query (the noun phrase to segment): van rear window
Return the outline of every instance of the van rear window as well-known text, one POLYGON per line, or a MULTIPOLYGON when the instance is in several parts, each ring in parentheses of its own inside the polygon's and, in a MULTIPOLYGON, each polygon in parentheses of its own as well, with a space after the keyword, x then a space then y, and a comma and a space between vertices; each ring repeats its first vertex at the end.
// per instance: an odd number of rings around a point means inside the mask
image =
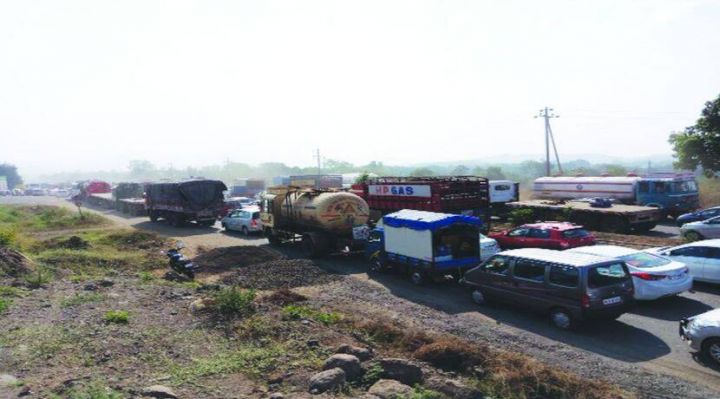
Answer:
POLYGON ((622 263, 614 263, 612 264, 593 267, 589 270, 588 281, 588 286, 591 288, 597 288, 615 285, 616 284, 621 283, 629 279, 630 277, 622 263))

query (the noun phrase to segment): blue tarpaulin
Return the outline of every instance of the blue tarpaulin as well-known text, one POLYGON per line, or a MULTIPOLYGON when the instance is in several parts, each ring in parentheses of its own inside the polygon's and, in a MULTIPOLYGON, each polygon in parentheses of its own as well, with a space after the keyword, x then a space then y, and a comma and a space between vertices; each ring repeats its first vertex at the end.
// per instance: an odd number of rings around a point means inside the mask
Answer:
POLYGON ((384 225, 394 227, 403 227, 415 230, 435 230, 457 223, 463 223, 473 225, 481 226, 482 222, 479 218, 471 216, 430 212, 414 210, 403 210, 383 216, 383 221, 384 225))

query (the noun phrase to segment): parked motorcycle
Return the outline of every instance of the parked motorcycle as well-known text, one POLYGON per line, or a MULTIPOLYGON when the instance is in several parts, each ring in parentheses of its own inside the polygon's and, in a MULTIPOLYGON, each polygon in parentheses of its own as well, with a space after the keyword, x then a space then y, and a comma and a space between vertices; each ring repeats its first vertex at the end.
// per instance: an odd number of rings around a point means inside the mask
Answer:
POLYGON ((185 275, 190 279, 194 279, 195 273, 198 268, 197 264, 186 258, 184 256, 180 251, 185 247, 182 242, 178 242, 175 248, 169 249, 166 253, 169 259, 169 265, 171 269, 177 273, 185 275))

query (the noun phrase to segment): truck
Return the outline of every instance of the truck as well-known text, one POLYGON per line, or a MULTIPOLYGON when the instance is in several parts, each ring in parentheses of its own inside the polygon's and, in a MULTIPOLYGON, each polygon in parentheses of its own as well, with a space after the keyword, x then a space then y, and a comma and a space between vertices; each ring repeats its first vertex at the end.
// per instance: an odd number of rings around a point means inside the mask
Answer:
POLYGON ((504 217, 508 211, 506 204, 510 202, 515 202, 519 201, 519 183, 509 180, 489 180, 489 194, 491 214, 494 216, 504 217))
POLYGON ((141 216, 146 215, 144 192, 145 188, 143 184, 135 182, 120 182, 112 190, 112 197, 114 208, 118 211, 135 216, 141 216))
POLYGON ((265 190, 265 179, 242 178, 234 181, 229 191, 229 197, 246 197, 253 198, 258 194, 265 190))
POLYGON ((490 213, 490 200, 488 179, 476 176, 443 176, 441 177, 383 177, 371 178, 361 183, 353 184, 350 192, 354 193, 366 200, 370 208, 372 220, 378 220, 384 215, 405 209, 475 216, 483 220, 483 230, 489 229, 490 213))
POLYGON ((289 177, 289 185, 299 187, 308 187, 316 189, 339 189, 343 187, 343 179, 342 175, 336 175, 332 174, 326 175, 319 174, 317 175, 294 175, 289 177))
POLYGON ((336 251, 349 251, 362 248, 369 229, 367 225, 369 213, 368 205, 363 199, 356 195, 348 192, 330 189, 316 189, 308 187, 281 186, 268 188, 261 198, 261 221, 264 228, 264 234, 273 246, 283 242, 300 240, 303 252, 308 257, 319 257, 336 251))
POLYGON ((627 233, 634 231, 639 233, 646 232, 654 228, 664 217, 661 209, 654 207, 619 204, 613 204, 612 202, 600 199, 589 199, 587 200, 531 200, 508 203, 507 206, 512 210, 526 210, 530 213, 531 219, 547 221, 558 220, 564 220, 596 230, 617 233, 627 233))
POLYGON ((479 235, 482 222, 478 217, 412 210, 403 210, 382 216, 382 227, 376 227, 370 233, 365 250, 370 272, 379 272, 389 269, 398 269, 409 275, 413 284, 420 285, 431 279, 440 279, 450 275, 459 280, 465 271, 479 264, 481 260, 480 254, 479 235))
POLYGON ((160 218, 164 219, 174 226, 181 226, 188 222, 195 222, 201 226, 208 227, 213 225, 219 216, 223 206, 224 192, 228 189, 223 182, 218 180, 194 179, 179 182, 161 183, 150 183, 145 185, 145 207, 151 222, 157 222, 160 218))
POLYGON ((598 177, 544 177, 536 179, 533 184, 533 196, 538 199, 569 200, 597 197, 611 198, 624 204, 645 206, 658 208, 662 210, 664 215, 677 216, 694 210, 699 207, 699 200, 698 187, 694 174, 687 172, 672 172, 664 173, 660 172, 641 176, 631 174, 621 177, 602 176, 598 177))

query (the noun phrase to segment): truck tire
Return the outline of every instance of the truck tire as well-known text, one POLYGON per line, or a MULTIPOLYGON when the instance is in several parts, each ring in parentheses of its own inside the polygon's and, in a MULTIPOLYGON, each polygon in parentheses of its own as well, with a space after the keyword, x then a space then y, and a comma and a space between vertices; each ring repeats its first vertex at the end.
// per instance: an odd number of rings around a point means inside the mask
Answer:
POLYGON ((265 238, 266 237, 267 238, 270 245, 277 245, 281 244, 282 240, 280 238, 272 229, 268 228, 267 227, 264 231, 265 238))
POLYGON ((174 227, 180 227, 184 224, 184 219, 182 215, 176 213, 172 213, 168 215, 168 222, 174 227))
POLYGON ((304 255, 309 258, 315 258, 320 257, 328 253, 328 242, 326 238, 320 234, 314 233, 307 233, 302 235, 302 240, 301 244, 304 255))
POLYGON ((158 213, 155 211, 151 210, 150 209, 149 214, 150 221, 154 223, 158 221, 159 217, 158 213))
POLYGON ((412 271, 410 277, 412 283, 417 286, 421 286, 425 284, 427 281, 427 274, 421 271, 412 271))

